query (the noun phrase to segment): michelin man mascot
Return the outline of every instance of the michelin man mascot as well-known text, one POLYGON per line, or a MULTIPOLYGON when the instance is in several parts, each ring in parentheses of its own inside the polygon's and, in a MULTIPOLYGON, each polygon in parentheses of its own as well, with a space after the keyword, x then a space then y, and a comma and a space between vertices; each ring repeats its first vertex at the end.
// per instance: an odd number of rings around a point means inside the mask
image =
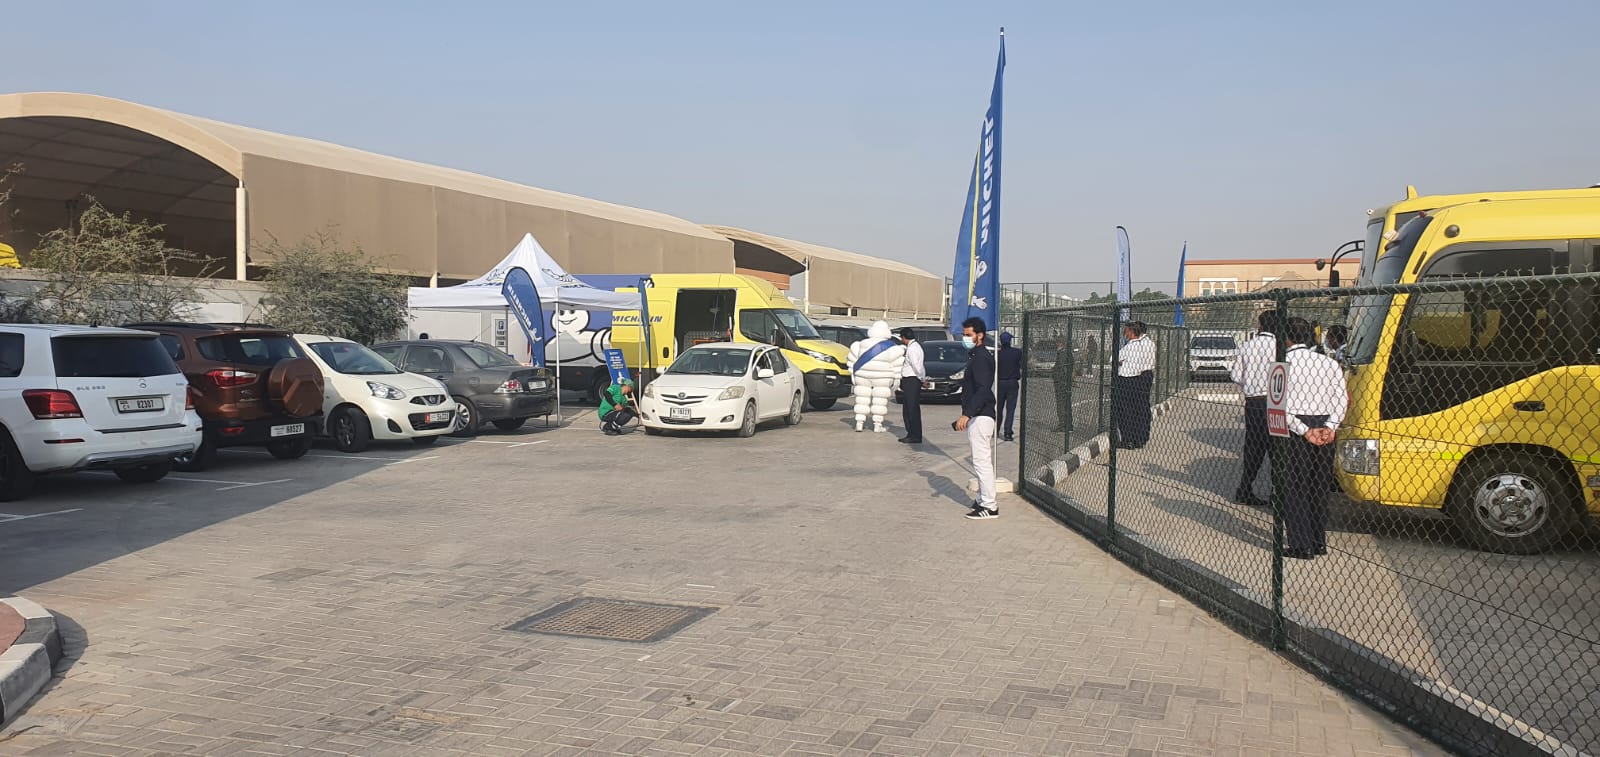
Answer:
POLYGON ((851 345, 848 356, 852 374, 855 421, 855 431, 863 431, 868 415, 872 417, 875 432, 885 432, 884 421, 895 385, 900 379, 905 359, 905 346, 893 337, 887 322, 877 321, 869 328, 868 337, 851 345))

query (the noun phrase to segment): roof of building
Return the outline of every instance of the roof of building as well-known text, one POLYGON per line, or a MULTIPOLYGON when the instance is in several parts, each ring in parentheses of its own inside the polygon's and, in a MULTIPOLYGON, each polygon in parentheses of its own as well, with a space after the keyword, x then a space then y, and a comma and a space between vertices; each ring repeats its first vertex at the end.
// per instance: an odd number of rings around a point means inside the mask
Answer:
POLYGON ((854 307, 903 313, 937 313, 943 309, 944 279, 912 265, 728 226, 707 225, 707 228, 735 242, 752 245, 778 254, 794 262, 792 273, 807 272, 808 297, 812 304, 843 308, 854 307))

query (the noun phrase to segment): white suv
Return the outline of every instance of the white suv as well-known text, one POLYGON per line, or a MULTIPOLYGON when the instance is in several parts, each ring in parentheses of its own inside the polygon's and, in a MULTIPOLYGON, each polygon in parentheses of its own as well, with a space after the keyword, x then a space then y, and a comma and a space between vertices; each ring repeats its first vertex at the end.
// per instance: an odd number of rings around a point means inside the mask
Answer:
POLYGON ((74 326, 0 324, 0 502, 27 496, 37 474, 107 468, 129 483, 149 483, 166 476, 177 456, 192 454, 201 441, 202 422, 193 410, 187 381, 154 333, 124 329, 74 326))
POLYGON ((328 336, 297 334, 295 338, 324 374, 324 394, 325 432, 341 451, 362 452, 372 440, 409 440, 418 445, 432 444, 441 436, 454 430, 457 404, 442 383, 426 376, 402 371, 371 349, 350 340, 328 336))

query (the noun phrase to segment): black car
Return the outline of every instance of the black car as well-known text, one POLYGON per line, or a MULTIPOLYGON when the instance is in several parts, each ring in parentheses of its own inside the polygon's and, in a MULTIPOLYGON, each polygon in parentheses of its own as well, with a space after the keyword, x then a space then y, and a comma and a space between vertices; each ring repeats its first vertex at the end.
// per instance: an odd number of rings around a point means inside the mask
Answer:
POLYGON ((556 404, 555 378, 549 369, 527 367, 498 349, 478 342, 445 340, 413 340, 382 343, 372 349, 403 370, 428 376, 444 382, 460 408, 457 415, 456 436, 471 436, 487 421, 505 432, 519 428, 530 418, 552 414, 556 404))
MULTIPOLYGON (((968 358, 968 351, 960 341, 931 341, 921 343, 924 355, 924 365, 928 381, 921 394, 921 398, 924 402, 947 401, 959 401, 961 397, 961 383, 968 358)), ((904 401, 897 388, 895 401, 904 401)))

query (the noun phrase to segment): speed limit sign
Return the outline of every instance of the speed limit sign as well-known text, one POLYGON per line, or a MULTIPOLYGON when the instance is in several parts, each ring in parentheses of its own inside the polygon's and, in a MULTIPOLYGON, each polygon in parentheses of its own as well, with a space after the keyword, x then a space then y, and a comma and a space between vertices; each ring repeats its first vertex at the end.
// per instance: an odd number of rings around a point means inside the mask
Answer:
POLYGON ((1269 373, 1267 400, 1267 423, 1269 435, 1279 437, 1289 437, 1290 433, 1288 428, 1286 407, 1288 366, 1287 362, 1274 362, 1269 373))

